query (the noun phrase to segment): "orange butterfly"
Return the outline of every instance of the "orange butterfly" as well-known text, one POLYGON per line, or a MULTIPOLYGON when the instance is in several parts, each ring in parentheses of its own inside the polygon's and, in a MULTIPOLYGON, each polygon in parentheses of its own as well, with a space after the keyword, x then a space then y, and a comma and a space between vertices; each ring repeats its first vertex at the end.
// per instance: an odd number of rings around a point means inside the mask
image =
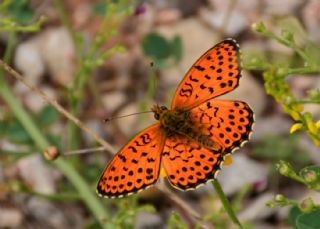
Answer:
POLYGON ((187 73, 177 89, 171 105, 171 110, 163 106, 153 105, 152 110, 158 122, 152 125, 138 134, 117 153, 109 163, 103 173, 97 185, 97 191, 99 195, 112 198, 125 196, 144 189, 154 184, 158 180, 161 166, 165 169, 169 182, 176 188, 183 190, 190 190, 216 177, 225 156, 244 144, 249 138, 254 120, 253 111, 245 102, 213 99, 219 96, 231 91, 238 86, 241 70, 240 65, 239 46, 234 39, 226 39, 213 47, 200 57, 187 73))

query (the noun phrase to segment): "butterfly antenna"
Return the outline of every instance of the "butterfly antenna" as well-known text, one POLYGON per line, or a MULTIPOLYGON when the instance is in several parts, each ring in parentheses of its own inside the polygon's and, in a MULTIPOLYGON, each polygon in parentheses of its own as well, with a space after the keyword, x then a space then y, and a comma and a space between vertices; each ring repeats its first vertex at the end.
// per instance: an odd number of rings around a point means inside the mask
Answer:
POLYGON ((126 115, 121 116, 117 116, 104 119, 103 122, 105 122, 105 123, 115 119, 118 119, 131 116, 145 113, 149 113, 153 111, 145 111, 143 112, 139 112, 126 115))
POLYGON ((157 86, 158 80, 156 75, 156 71, 157 67, 156 69, 154 62, 150 62, 150 66, 152 70, 152 74, 151 72, 152 76, 151 74, 152 85, 150 86, 149 87, 148 91, 152 92, 150 94, 152 93, 152 96, 154 96, 157 86), (152 89, 151 87, 152 86, 152 89))

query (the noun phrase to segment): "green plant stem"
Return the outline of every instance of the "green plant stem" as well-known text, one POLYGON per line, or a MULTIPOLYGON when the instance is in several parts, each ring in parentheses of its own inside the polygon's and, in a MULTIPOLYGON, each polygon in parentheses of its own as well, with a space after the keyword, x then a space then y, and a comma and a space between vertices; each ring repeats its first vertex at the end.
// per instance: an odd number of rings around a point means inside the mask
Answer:
MULTIPOLYGON (((72 28, 65 11, 64 6, 61 0, 55 0, 56 6, 60 14, 61 19, 64 25, 66 26, 73 37, 74 44, 78 51, 79 63, 79 68, 75 76, 69 91, 69 104, 71 112, 74 115, 79 112, 80 103, 84 95, 84 87, 87 85, 94 68, 102 64, 105 59, 109 57, 112 53, 116 52, 118 48, 111 48, 105 51, 102 51, 103 46, 109 38, 115 36, 118 30, 118 26, 124 15, 128 15, 130 12, 127 5, 130 1, 124 0, 120 0, 115 2, 110 0, 106 1, 108 9, 105 13, 103 20, 97 32, 93 38, 87 50, 85 50, 78 44, 80 44, 76 38, 76 34, 72 28), (114 16, 118 14, 118 18, 114 16)), ((79 134, 78 127, 71 122, 68 122, 68 141, 69 149, 76 149, 78 145, 79 134)))
MULTIPOLYGON (((55 7, 57 11, 60 18, 60 19, 67 30, 71 37, 78 57, 80 58, 82 55, 81 47, 79 47, 79 45, 76 34, 73 29, 70 21, 66 12, 65 7, 63 1, 59 0, 54 0, 55 7)), ((68 149, 76 149, 78 145, 78 140, 76 139, 79 139, 78 130, 76 126, 73 122, 69 122, 68 125, 68 149)), ((73 115, 76 114, 77 108, 77 103, 76 105, 73 98, 74 92, 73 94, 72 89, 69 96, 70 97, 69 102, 71 112, 73 115)))
POLYGON ((112 146, 101 138, 99 135, 94 132, 89 128, 82 122, 77 118, 73 116, 56 101, 51 99, 42 91, 28 82, 25 78, 4 62, 0 59, 0 66, 2 66, 9 74, 27 87, 34 93, 38 95, 52 106, 60 113, 67 118, 84 131, 88 133, 90 135, 98 142, 103 146, 102 148, 112 152, 114 151, 112 146))
MULTIPOLYGON (((96 195, 92 191, 90 187, 86 182, 77 172, 74 168, 63 159, 61 157, 52 163, 59 168, 59 170, 63 172, 70 182, 72 183, 79 193, 82 199, 87 206, 91 211, 103 228, 110 228, 109 222, 103 223, 104 219, 110 218, 110 213, 104 208, 96 195)), ((47 148, 50 144, 48 140, 44 136, 35 124, 31 117, 18 101, 16 96, 12 92, 6 81, 4 79, 4 72, 0 70, 0 94, 11 109, 13 113, 16 117, 21 123, 35 143, 38 148, 42 151, 47 148)), ((5 55, 6 62, 9 60, 10 54, 15 42, 14 34, 10 36, 9 43, 6 50, 5 55)))
POLYGON ((285 69, 281 69, 285 75, 292 74, 301 74, 312 73, 316 73, 320 72, 320 67, 318 66, 306 66, 308 67, 296 68, 291 68, 285 69))
POLYGON ((243 229, 243 228, 234 211, 233 210, 231 205, 229 201, 225 195, 219 182, 217 179, 214 179, 212 182, 212 184, 222 203, 226 211, 231 219, 235 224, 239 226, 239 228, 243 229))
POLYGON ((64 202, 69 201, 80 201, 82 200, 80 196, 76 193, 65 193, 53 194, 49 194, 37 192, 30 190, 23 192, 19 192, 22 193, 26 193, 31 195, 35 195, 40 197, 44 199, 55 201, 60 201, 64 202))
POLYGON ((62 22, 64 26, 65 26, 69 33, 72 39, 75 46, 76 52, 79 52, 80 48, 78 44, 78 42, 76 34, 72 28, 71 23, 69 19, 65 9, 64 4, 61 0, 53 0, 55 7, 62 22))
POLYGON ((303 104, 320 104, 320 100, 308 99, 298 99, 294 102, 298 103, 303 104))
POLYGON ((46 18, 43 16, 41 17, 40 17, 38 21, 33 24, 29 25, 20 25, 17 23, 13 21, 9 20, 1 20, 0 18, 0 31, 17 32, 37 32, 40 30, 40 26, 45 22, 46 18))
POLYGON ((293 42, 287 40, 280 37, 279 37, 270 31, 263 31, 262 34, 273 39, 286 46, 293 49, 298 55, 308 63, 310 62, 309 58, 308 57, 304 51, 293 42))
MULTIPOLYGON (((110 218, 110 214, 104 209, 97 197, 92 191, 89 185, 82 178, 73 167, 61 158, 60 158, 53 162, 58 168, 70 181, 78 191, 83 200, 96 218, 101 224, 104 219, 110 218)), ((32 138, 39 149, 42 150, 46 149, 50 144, 44 137, 44 136, 41 132, 37 127, 31 118, 21 105, 16 99, 16 98, 12 93, 6 82, 4 80, 2 76, 0 79, 0 92, 2 96, 6 102, 10 107, 14 114, 32 138)), ((103 224, 100 226, 104 226, 103 224)))
POLYGON ((148 110, 148 102, 150 102, 153 97, 155 93, 157 81, 157 77, 155 73, 156 72, 152 72, 151 74, 150 72, 150 79, 148 81, 147 89, 146 93, 144 97, 139 104, 139 111, 144 111, 148 110))

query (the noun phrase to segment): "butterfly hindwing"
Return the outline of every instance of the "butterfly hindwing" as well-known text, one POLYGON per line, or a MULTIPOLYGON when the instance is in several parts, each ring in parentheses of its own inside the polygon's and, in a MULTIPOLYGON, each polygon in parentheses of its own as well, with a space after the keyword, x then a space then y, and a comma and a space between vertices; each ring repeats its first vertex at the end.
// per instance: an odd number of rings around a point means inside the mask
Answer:
POLYGON ((161 153, 164 147, 165 137, 158 124, 154 124, 137 135, 122 148, 112 159, 104 171, 98 183, 97 188, 98 195, 99 194, 106 197, 119 197, 133 193, 146 188, 153 184, 158 180, 161 161, 161 153))
POLYGON ((240 75, 240 67, 239 46, 234 39, 228 39, 219 43, 202 55, 188 71, 178 87, 171 105, 171 109, 179 108, 183 108, 187 110, 197 106, 209 99, 222 95, 232 90, 238 86, 240 75))
POLYGON ((194 189, 198 186, 210 180, 215 178, 215 175, 220 168, 220 164, 223 160, 222 153, 218 151, 211 150, 202 146, 197 142, 191 139, 187 139, 185 136, 177 135, 179 136, 169 137, 166 140, 164 148, 162 155, 163 166, 166 172, 168 180, 174 187, 185 191, 190 189, 194 189))
POLYGON ((238 101, 211 99, 200 105, 190 110, 190 114, 195 123, 198 123, 199 127, 203 134, 211 136, 211 140, 215 142, 222 147, 225 153, 230 153, 234 149, 239 147, 248 140, 251 132, 254 121, 254 115, 252 109, 244 102, 238 101))

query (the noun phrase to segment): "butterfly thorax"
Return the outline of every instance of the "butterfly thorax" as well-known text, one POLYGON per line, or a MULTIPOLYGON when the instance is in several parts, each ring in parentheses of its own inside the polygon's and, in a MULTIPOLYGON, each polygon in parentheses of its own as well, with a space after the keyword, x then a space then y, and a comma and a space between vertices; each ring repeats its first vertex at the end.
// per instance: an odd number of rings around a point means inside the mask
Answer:
POLYGON ((196 131, 192 128, 192 120, 190 119, 189 112, 187 111, 177 109, 173 110, 170 110, 164 106, 160 106, 156 105, 151 109, 154 113, 155 119, 159 120, 161 128, 164 129, 165 133, 167 137, 172 136, 179 133, 185 133, 189 132, 190 134, 196 131))
POLYGON ((203 134, 201 126, 197 125, 190 114, 190 111, 185 110, 181 109, 176 109, 170 110, 164 106, 154 105, 151 110, 154 112, 154 116, 160 123, 160 127, 164 130, 166 137, 171 137, 181 135, 186 137, 191 140, 195 140, 205 147, 217 149, 215 143, 211 140, 211 136, 203 134))

